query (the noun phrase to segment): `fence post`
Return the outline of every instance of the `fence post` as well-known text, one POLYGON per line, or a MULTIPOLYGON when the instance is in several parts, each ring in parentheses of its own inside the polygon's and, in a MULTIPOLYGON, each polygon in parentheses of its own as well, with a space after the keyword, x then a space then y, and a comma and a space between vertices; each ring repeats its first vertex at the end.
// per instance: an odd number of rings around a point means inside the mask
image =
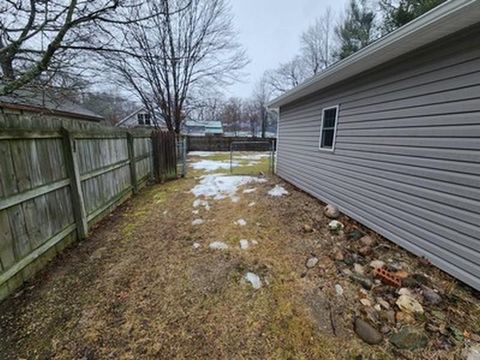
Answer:
POLYGON ((78 164, 75 139, 73 135, 66 129, 62 128, 64 155, 67 170, 70 180, 70 185, 72 201, 72 206, 77 226, 78 235, 80 239, 85 239, 88 234, 88 221, 84 201, 78 164))
POLYGON ((136 167, 136 163, 134 147, 134 137, 131 133, 127 133, 127 142, 129 161, 131 180, 134 195, 138 193, 138 184, 136 167))

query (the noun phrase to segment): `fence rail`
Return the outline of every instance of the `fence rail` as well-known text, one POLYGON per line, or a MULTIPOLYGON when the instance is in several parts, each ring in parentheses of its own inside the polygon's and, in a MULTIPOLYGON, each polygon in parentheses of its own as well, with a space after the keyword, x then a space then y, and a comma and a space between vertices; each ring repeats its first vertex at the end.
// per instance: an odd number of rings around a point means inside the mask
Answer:
POLYGON ((153 173, 152 139, 149 132, 90 132, 11 130, 3 130, 0 134, 0 301, 14 291, 67 245, 76 240, 87 236, 89 227, 143 186, 153 173))

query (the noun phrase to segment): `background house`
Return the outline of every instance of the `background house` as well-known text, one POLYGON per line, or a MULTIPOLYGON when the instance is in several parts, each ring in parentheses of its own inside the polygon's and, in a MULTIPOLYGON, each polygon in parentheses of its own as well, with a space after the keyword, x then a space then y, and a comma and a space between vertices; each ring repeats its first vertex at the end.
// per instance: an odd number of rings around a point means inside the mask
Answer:
POLYGON ((115 126, 125 128, 154 128, 167 129, 164 120, 159 118, 159 116, 148 111, 145 107, 141 107, 123 119, 118 122, 115 126))
POLYGON ((54 89, 36 89, 32 88, 17 91, 7 96, 0 96, 0 129, 59 129, 63 127, 74 130, 79 130, 107 126, 102 116, 82 106, 63 96, 61 92, 54 89))
POLYGON ((273 101, 270 106, 280 109, 277 156, 277 174, 301 189, 326 202, 334 204, 343 212, 417 255, 424 256, 437 266, 475 288, 480 290, 480 116, 480 49, 477 42, 480 37, 480 1, 449 1, 332 66, 312 79, 273 101))
POLYGON ((184 127, 184 134, 192 136, 223 136, 224 132, 223 130, 223 126, 221 121, 211 121, 203 122, 192 120, 186 120, 184 127))

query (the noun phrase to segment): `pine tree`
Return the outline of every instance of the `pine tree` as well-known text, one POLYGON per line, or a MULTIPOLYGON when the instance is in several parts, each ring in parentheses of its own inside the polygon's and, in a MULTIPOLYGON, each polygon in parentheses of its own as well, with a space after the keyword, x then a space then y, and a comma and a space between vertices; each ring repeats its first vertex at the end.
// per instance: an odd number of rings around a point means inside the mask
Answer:
POLYGON ((351 0, 343 23, 337 26, 335 30, 339 40, 340 45, 337 54, 338 59, 342 59, 347 57, 369 44, 372 40, 373 35, 375 14, 367 5, 365 0, 351 0))
POLYGON ((380 7, 384 15, 384 20, 382 29, 384 33, 388 33, 406 24, 421 15, 446 1, 444 0, 380 0, 380 7))

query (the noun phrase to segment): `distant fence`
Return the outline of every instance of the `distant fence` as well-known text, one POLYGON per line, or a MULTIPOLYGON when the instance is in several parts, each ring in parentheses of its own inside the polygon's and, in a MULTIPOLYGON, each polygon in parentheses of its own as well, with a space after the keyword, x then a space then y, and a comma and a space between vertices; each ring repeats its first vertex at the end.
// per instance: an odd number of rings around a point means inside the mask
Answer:
POLYGON ((271 147, 265 144, 266 141, 272 143, 275 149, 276 143, 276 139, 271 138, 269 139, 246 137, 233 137, 207 136, 203 137, 199 136, 187 136, 187 147, 188 151, 230 151, 232 141, 236 143, 245 142, 241 149, 243 151, 270 151, 271 147))
POLYGON ((86 237, 89 227, 108 213, 143 186, 152 175, 152 149, 150 133, 117 131, 101 132, 38 131, 2 130, 0 134, 0 300, 14 291, 67 245, 77 239, 86 237))

